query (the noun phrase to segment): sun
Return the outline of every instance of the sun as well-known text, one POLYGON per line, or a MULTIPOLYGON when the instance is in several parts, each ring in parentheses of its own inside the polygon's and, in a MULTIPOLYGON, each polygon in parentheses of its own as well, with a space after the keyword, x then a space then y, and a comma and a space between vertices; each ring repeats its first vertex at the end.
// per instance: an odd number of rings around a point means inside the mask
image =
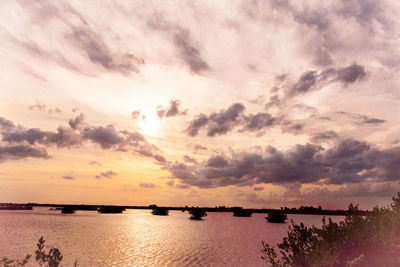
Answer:
POLYGON ((155 112, 145 112, 147 113, 143 113, 144 117, 139 124, 140 128, 141 127, 143 134, 148 135, 157 135, 159 131, 161 126, 161 122, 159 118, 155 112))

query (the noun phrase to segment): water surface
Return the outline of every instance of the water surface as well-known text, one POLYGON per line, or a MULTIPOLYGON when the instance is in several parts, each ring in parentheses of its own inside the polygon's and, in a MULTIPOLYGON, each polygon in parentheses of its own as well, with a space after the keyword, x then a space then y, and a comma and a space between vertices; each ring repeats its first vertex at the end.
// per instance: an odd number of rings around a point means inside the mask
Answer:
MULTIPOLYGON (((274 244, 279 243, 286 234, 289 223, 281 224, 267 223, 264 218, 267 214, 254 214, 250 217, 233 217, 232 213, 224 212, 214 213, 210 211, 203 221, 190 221, 188 212, 170 211, 170 216, 153 216, 149 210, 128 210, 121 214, 100 214, 94 211, 78 211, 74 214, 61 214, 57 211, 46 208, 37 208, 29 211, 0 211, 0 258, 6 256, 10 258, 23 258, 28 252, 32 254, 36 248, 36 244, 41 235, 45 237, 46 245, 59 248, 64 257, 62 266, 72 266, 76 259, 81 266, 266 266, 261 259, 261 240, 274 244)), ((288 215, 289 221, 292 219, 298 223, 302 222, 308 226, 314 225, 321 226, 322 215, 288 215)), ((334 221, 344 220, 342 216, 331 216, 334 221)))

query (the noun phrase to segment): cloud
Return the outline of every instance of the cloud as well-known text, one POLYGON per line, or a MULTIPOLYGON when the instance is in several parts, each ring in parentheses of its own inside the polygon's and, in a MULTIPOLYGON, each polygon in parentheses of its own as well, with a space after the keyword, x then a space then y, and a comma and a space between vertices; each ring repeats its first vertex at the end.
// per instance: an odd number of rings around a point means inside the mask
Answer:
POLYGON ((206 125, 208 121, 208 117, 204 114, 201 114, 197 116, 197 118, 191 121, 187 129, 186 130, 189 136, 196 136, 201 128, 206 125))
POLYGON ((364 67, 356 64, 351 64, 353 65, 336 70, 335 75, 337 80, 341 81, 345 84, 350 84, 362 79, 366 74, 364 67))
MULTIPOLYGON (((294 97, 294 96, 308 93, 309 92, 321 89, 328 84, 336 82, 341 82, 345 86, 346 86, 362 79, 366 74, 364 67, 355 63, 354 64, 341 68, 335 69, 331 68, 318 72, 314 70, 304 72, 295 83, 288 87, 286 94, 286 98, 294 97)), ((278 99, 273 99, 266 105, 270 105, 278 102, 278 99)))
POLYGON ((335 113, 337 114, 345 116, 346 116, 354 120, 354 121, 357 125, 364 126, 372 125, 374 126, 382 124, 386 122, 386 121, 381 119, 375 118, 371 118, 367 116, 362 114, 358 114, 341 111, 335 113))
POLYGON ((2 132, 2 141, 10 143, 17 143, 26 142, 30 144, 30 145, 37 144, 51 145, 53 144, 59 147, 68 147, 68 148, 81 145, 82 142, 80 137, 71 129, 62 126, 58 127, 56 132, 43 131, 37 128, 32 128, 28 129, 21 126, 14 127, 10 127, 5 131, 2 132))
POLYGON ((111 170, 110 170, 106 172, 101 172, 100 174, 95 176, 95 178, 99 179, 104 178, 112 179, 115 176, 119 174, 111 170))
POLYGON ((317 143, 329 140, 331 140, 335 139, 339 137, 337 133, 335 131, 331 130, 330 131, 326 131, 317 133, 313 135, 311 139, 313 141, 311 142, 317 143))
POLYGON ((209 69, 209 67, 205 60, 201 57, 199 49, 195 46, 188 30, 183 28, 177 28, 173 35, 173 41, 175 45, 178 49, 182 58, 186 63, 189 67, 192 72, 197 73, 204 71, 209 69))
POLYGON ((9 131, 15 127, 14 123, 10 120, 8 120, 2 117, 0 117, 0 130, 1 128, 2 132, 6 132, 9 131))
POLYGON ((174 184, 174 180, 169 180, 171 181, 167 181, 166 184, 168 186, 173 187, 175 183, 174 184))
MULTIPOLYGON (((141 113, 141 110, 136 110, 132 111, 131 115, 132 119, 136 120, 140 117, 141 113)), ((142 119, 144 119, 144 115, 142 115, 142 119)))
POLYGON ((60 178, 67 180, 73 180, 76 179, 72 176, 63 176, 60 178))
POLYGON ((153 17, 147 21, 147 25, 154 30, 161 31, 168 34, 171 38, 173 43, 179 54, 182 60, 189 68, 191 72, 199 74, 209 69, 207 62, 202 58, 200 49, 195 43, 192 38, 189 29, 183 27, 177 24, 171 23, 165 20, 164 17, 158 14, 153 17))
POLYGON ((73 41, 77 44, 80 48, 84 50, 91 62, 95 64, 100 65, 105 69, 109 71, 115 71, 125 75, 130 74, 133 72, 139 72, 138 66, 144 64, 144 60, 135 56, 130 53, 121 53, 117 55, 113 54, 110 49, 98 34, 89 28, 83 26, 81 27, 71 27, 72 33, 69 37, 73 41))
POLYGON ((243 104, 239 103, 234 103, 226 109, 222 109, 217 113, 213 113, 208 116, 204 114, 200 114, 197 118, 190 122, 189 126, 186 130, 190 136, 196 136, 201 128, 205 126, 207 127, 207 135, 210 136, 225 134, 232 130, 232 128, 240 124, 242 122, 239 118, 242 114, 245 108, 243 104))
POLYGON ((358 183, 373 180, 378 182, 400 180, 400 146, 389 149, 381 149, 373 148, 367 143, 350 139, 338 141, 333 147, 327 149, 320 146, 311 144, 301 145, 295 145, 292 149, 285 151, 280 151, 272 147, 266 147, 264 153, 252 153, 248 152, 236 153, 230 157, 222 156, 212 156, 207 160, 191 166, 181 163, 177 163, 170 167, 169 171, 184 184, 206 188, 230 185, 254 185, 262 183, 274 183, 278 184, 291 183, 315 183, 322 180, 330 184, 358 183))
POLYGON ((255 186, 254 188, 253 186, 253 190, 256 191, 260 191, 264 190, 264 187, 255 186))
POLYGON ((29 106, 29 109, 32 110, 36 109, 42 112, 45 112, 47 108, 48 107, 44 104, 41 104, 41 103, 37 101, 38 102, 34 105, 29 106))
POLYGON ((202 150, 208 150, 207 147, 206 147, 202 145, 198 144, 196 145, 195 145, 194 149, 195 151, 202 150))
POLYGON ((304 94, 308 92, 316 89, 316 87, 318 75, 316 71, 307 71, 301 75, 298 81, 289 89, 288 94, 289 96, 293 96, 299 94, 304 94))
POLYGON ((74 118, 75 119, 70 119, 69 122, 70 127, 75 130, 76 129, 78 129, 80 125, 81 126, 84 121, 84 115, 82 112, 81 114, 74 118))
POLYGON ((264 95, 260 95, 258 96, 257 97, 257 98, 250 100, 249 103, 256 105, 263 105, 263 104, 265 101, 265 97, 264 95))
POLYGON ((101 126, 93 126, 83 122, 83 116, 82 114, 73 119, 69 120, 69 127, 59 126, 56 132, 47 131, 43 131, 37 128, 26 128, 20 125, 15 126, 13 122, 4 118, 0 118, 1 140, 10 144, 40 145, 49 146, 54 145, 59 148, 67 148, 80 147, 86 142, 90 141, 98 145, 103 149, 112 149, 124 152, 130 151, 143 156, 154 158, 159 163, 164 164, 168 161, 160 153, 159 149, 154 145, 147 142, 143 135, 137 132, 121 131, 117 131, 113 125, 101 126))
POLYGON ((84 128, 82 132, 82 137, 85 139, 91 140, 92 142, 97 144, 101 146, 101 148, 105 149, 109 149, 117 145, 121 144, 124 140, 117 132, 114 126, 112 125, 108 125, 104 127, 102 126, 93 126, 84 128))
POLYGON ((96 161, 91 161, 90 160, 89 165, 96 165, 101 166, 102 164, 100 162, 96 161))
POLYGON ((38 148, 27 145, 10 145, 6 146, 0 146, 0 162, 4 162, 8 160, 17 160, 29 158, 29 157, 34 158, 38 158, 49 159, 50 157, 47 152, 45 148, 38 148))
POLYGON ((240 131, 258 131, 264 128, 272 126, 277 122, 277 119, 270 115, 270 114, 263 112, 258 113, 253 115, 251 113, 250 115, 245 117, 245 121, 247 121, 247 123, 243 129, 240 131))
POLYGON ((189 189, 190 187, 190 185, 184 184, 178 184, 174 187, 180 189, 189 189))
POLYGON ((143 188, 153 188, 157 187, 155 184, 151 183, 140 183, 139 186, 143 188))
POLYGON ((157 113, 160 118, 167 117, 171 117, 181 115, 185 115, 187 114, 187 110, 185 110, 181 111, 180 109, 181 101, 177 100, 171 100, 168 108, 163 108, 162 106, 158 106, 157 109, 157 113))
POLYGON ((183 156, 184 162, 191 163, 198 163, 196 159, 192 157, 189 156, 189 155, 185 155, 183 156))

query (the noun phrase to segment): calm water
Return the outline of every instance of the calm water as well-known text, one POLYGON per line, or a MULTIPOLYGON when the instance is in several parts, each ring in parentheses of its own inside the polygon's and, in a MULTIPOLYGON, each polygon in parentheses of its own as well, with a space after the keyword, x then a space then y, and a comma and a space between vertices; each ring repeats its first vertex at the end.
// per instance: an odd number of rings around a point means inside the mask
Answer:
MULTIPOLYGON (((69 215, 44 208, 37 208, 31 211, 0 211, 0 257, 23 258, 28 252, 32 254, 36 248, 36 244, 40 236, 44 236, 47 245, 59 248, 64 257, 62 266, 72 266, 76 259, 81 266, 264 266, 260 252, 262 240, 272 243, 279 243, 286 234, 289 223, 281 224, 267 223, 264 218, 266 214, 254 214, 249 218, 232 217, 232 213, 209 213, 205 220, 199 221, 188 220, 188 212, 170 211, 170 216, 153 216, 149 210, 128 210, 121 214, 100 214, 94 211, 78 211, 74 214, 69 215)), ((309 226, 313 225, 320 226, 322 216, 312 215, 289 215, 288 217, 296 222, 301 222, 309 226)), ((333 221, 339 221, 344 218, 340 216, 332 216, 333 221)))

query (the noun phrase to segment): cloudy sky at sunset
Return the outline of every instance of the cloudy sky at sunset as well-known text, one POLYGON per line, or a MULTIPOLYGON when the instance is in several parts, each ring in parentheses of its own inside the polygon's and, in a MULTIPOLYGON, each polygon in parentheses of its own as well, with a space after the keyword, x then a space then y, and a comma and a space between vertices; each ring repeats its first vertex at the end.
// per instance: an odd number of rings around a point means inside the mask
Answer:
POLYGON ((359 203, 362 208, 388 204, 396 191, 400 191, 400 77, 400 2, 396 0, 289 1, 282 0, 250 1, 0 1, 1 72, 0 77, 0 202, 74 203, 140 205, 177 205, 267 207, 314 205, 330 208, 345 208, 350 202, 359 203))

